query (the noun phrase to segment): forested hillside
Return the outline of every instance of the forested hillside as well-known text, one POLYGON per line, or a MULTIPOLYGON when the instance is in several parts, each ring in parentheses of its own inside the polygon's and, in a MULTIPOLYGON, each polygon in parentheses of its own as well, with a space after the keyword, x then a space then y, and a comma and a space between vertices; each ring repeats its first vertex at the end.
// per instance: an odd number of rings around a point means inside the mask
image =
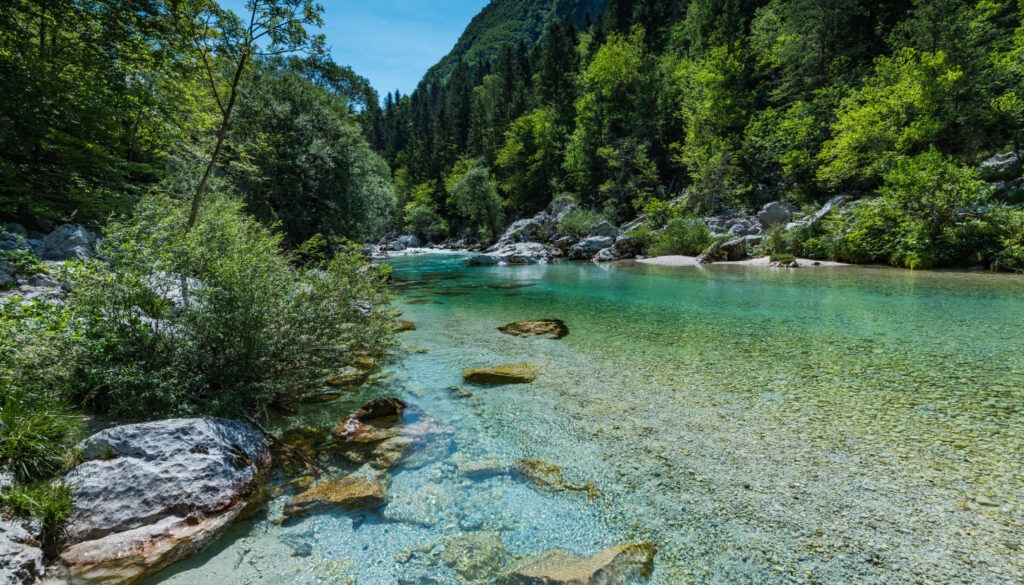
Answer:
POLYGON ((451 52, 447 55, 424 76, 426 83, 446 80, 461 59, 473 67, 491 61, 498 56, 503 45, 517 45, 521 43, 531 46, 538 40, 551 23, 567 19, 573 20, 576 24, 585 26, 603 10, 607 0, 494 0, 481 11, 469 24, 451 52))
MULTIPOLYGON (((159 184, 198 180, 213 148, 231 93, 237 93, 215 175, 225 178, 263 220, 281 220, 290 239, 298 243, 317 233, 361 239, 379 228, 393 201, 388 168, 364 140, 356 113, 380 99, 364 78, 324 57, 321 40, 297 41, 294 22, 274 33, 266 52, 253 43, 241 64, 230 54, 245 46, 246 23, 211 3, 61 0, 57 2, 11 0, 0 11, 0 191, 0 219, 33 223, 33 219, 93 221, 130 208, 139 195, 159 184), (297 48, 296 56, 284 58, 274 54, 297 48)), ((267 34, 256 42, 267 44, 267 34)))
MULTIPOLYGON (((988 200, 990 192, 977 183, 972 167, 993 154, 1024 149, 1024 7, 1015 0, 874 2, 866 0, 820 2, 815 0, 727 1, 612 0, 591 27, 578 28, 574 19, 550 23, 541 41, 531 48, 515 41, 504 45, 496 58, 479 63, 467 59, 457 62, 446 80, 430 75, 412 96, 387 96, 382 111, 370 113, 371 142, 393 166, 403 227, 431 239, 493 234, 473 209, 496 207, 510 219, 534 214, 561 193, 613 221, 625 221, 658 202, 684 197, 687 212, 706 214, 729 208, 755 208, 772 199, 806 206, 842 193, 858 197, 901 183, 900 192, 930 192, 928 181, 946 182, 955 175, 966 187, 941 204, 955 209, 988 200), (479 189, 474 203, 456 195, 455 186, 470 169, 483 169, 495 188, 479 189), (917 176, 924 184, 906 185, 917 176)), ((900 217, 863 218, 864 237, 901 221, 900 217)), ((961 248, 993 246, 990 235, 962 235, 961 248)), ((850 253, 848 260, 894 259, 887 255, 850 253)), ((1020 177, 1019 159, 1002 178, 1020 177)), ((941 228, 924 229, 933 241, 941 228)), ((942 264, 941 257, 916 264, 942 264)))

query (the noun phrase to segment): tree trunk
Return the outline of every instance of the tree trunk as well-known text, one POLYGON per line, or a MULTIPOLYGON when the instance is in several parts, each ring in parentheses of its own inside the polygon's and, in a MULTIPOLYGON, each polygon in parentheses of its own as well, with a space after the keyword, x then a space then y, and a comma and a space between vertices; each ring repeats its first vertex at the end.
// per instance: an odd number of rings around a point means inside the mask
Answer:
POLYGON ((238 86, 248 58, 248 54, 244 53, 241 58, 237 67, 232 81, 229 100, 222 117, 222 121, 218 131, 216 145, 193 197, 186 233, 192 230, 196 222, 201 202, 209 180, 221 154, 230 123, 230 118, 237 96, 238 86))

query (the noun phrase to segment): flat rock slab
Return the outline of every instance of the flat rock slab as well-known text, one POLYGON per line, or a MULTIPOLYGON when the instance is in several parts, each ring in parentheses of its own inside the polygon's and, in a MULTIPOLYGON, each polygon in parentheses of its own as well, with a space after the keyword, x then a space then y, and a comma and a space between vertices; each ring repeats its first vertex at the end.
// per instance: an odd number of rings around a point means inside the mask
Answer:
POLYGON ((321 482, 305 492, 294 497, 286 503, 284 510, 286 516, 298 515, 335 507, 351 510, 372 509, 379 508, 387 503, 387 488, 381 479, 349 475, 341 479, 321 482))
POLYGON ((631 543, 604 549, 589 559, 558 549, 550 550, 505 575, 501 581, 505 585, 627 585, 649 577, 653 568, 653 561, 656 551, 655 547, 649 543, 631 543))
POLYGON ((475 384, 503 385, 508 384, 522 384, 531 383, 537 378, 538 374, 536 367, 528 364, 521 364, 517 365, 507 365, 465 370, 463 374, 464 382, 475 384))
POLYGON ((534 320, 520 321, 508 324, 497 329, 503 333, 520 337, 548 336, 554 339, 560 339, 568 335, 569 330, 563 321, 554 319, 545 319, 541 320, 534 320))

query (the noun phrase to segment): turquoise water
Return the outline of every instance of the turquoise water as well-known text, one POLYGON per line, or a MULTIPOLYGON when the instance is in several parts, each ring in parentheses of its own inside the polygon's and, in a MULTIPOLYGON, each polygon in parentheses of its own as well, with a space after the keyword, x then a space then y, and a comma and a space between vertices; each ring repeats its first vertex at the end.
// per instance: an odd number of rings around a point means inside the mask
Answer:
POLYGON ((392 472, 388 505, 377 513, 330 513, 281 522, 284 491, 262 516, 238 526, 214 548, 153 581, 163 583, 485 583, 510 562, 506 557, 471 576, 449 568, 452 557, 476 558, 458 539, 468 535, 500 543, 512 558, 525 558, 555 547, 588 556, 607 546, 641 539, 658 545, 653 583, 1018 583, 1022 577, 1024 498, 1024 279, 1006 275, 900 271, 876 268, 808 268, 789 270, 736 266, 668 268, 634 265, 555 264, 546 266, 468 267, 465 255, 449 254, 393 258, 398 310, 418 328, 401 336, 406 357, 356 394, 303 411, 300 422, 332 427, 365 401, 378 396, 398 395, 454 430, 454 445, 392 472), (560 467, 566 486, 596 485, 598 492, 543 489, 508 474, 467 478, 458 468, 475 461, 502 468, 522 459, 540 459, 560 467), (475 387, 461 383, 463 368, 516 363, 534 363, 541 375, 529 386, 475 387), (560 318, 571 330, 565 339, 522 339, 500 334, 496 327, 514 320, 560 318))

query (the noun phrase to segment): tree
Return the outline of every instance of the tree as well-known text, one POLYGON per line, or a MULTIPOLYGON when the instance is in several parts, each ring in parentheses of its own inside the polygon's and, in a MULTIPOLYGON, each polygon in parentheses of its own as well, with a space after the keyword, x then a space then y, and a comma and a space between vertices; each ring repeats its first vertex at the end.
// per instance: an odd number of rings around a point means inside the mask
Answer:
POLYGON ((489 242, 495 241, 501 233, 503 225, 502 202, 495 185, 487 169, 479 165, 478 161, 468 171, 450 179, 449 193, 455 208, 461 216, 467 219, 469 223, 480 235, 483 240, 489 242))
POLYGON ((826 143, 818 157, 823 164, 818 173, 819 178, 832 187, 847 185, 873 187, 892 159, 893 155, 918 153, 934 144, 949 127, 951 120, 951 111, 947 106, 949 97, 963 80, 962 69, 949 63, 944 53, 924 53, 911 49, 904 49, 891 56, 877 59, 874 75, 865 80, 864 86, 852 91, 843 99, 832 127, 833 138, 826 143))
POLYGON ((365 241, 378 236, 395 204, 390 172, 385 162, 371 150, 350 110, 347 99, 314 84, 292 68, 293 62, 270 61, 262 63, 243 81, 229 149, 229 173, 244 194, 249 208, 267 223, 280 221, 290 243, 296 245, 318 234, 357 241, 365 241))
POLYGON ((567 137, 565 128, 560 126, 558 113, 555 107, 551 106, 531 111, 513 122, 505 135, 505 141, 496 158, 496 165, 499 171, 500 185, 508 200, 509 207, 517 213, 528 214, 537 212, 547 206, 553 196, 561 187, 561 170, 564 160, 564 150, 567 137))
MULTIPOLYGON (((613 197, 612 206, 619 213, 629 213, 633 197, 624 197, 625 193, 618 189, 600 189, 609 173, 609 161, 618 157, 611 154, 629 141, 632 154, 628 157, 634 160, 648 159, 646 137, 652 136, 656 128, 656 79, 654 69, 644 44, 644 30, 635 27, 629 37, 614 32, 598 51, 582 77, 582 92, 576 104, 576 128, 570 139, 566 154, 565 168, 572 182, 581 193, 581 203, 599 208, 610 202, 604 197, 613 197)), ((644 163, 627 172, 647 168, 648 164, 644 163)))
POLYGON ((254 57, 267 57, 307 51, 315 55, 323 50, 323 36, 310 36, 305 27, 322 25, 322 7, 311 0, 246 0, 247 24, 233 13, 222 9, 210 0, 195 0, 183 3, 185 35, 193 40, 197 54, 204 67, 210 90, 220 114, 220 120, 213 149, 193 195, 187 230, 194 228, 202 199, 213 171, 219 161, 227 135, 243 75, 254 57), (218 63, 229 73, 226 81, 219 79, 218 63))

